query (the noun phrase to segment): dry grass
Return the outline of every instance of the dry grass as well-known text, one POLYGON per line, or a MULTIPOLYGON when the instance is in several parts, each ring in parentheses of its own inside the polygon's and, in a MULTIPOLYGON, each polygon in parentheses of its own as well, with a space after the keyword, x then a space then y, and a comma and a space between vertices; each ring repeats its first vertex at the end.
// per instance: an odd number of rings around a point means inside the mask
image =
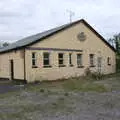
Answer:
POLYGON ((94 83, 96 80, 92 78, 84 77, 76 77, 78 78, 73 78, 65 79, 65 80, 63 79, 58 81, 48 82, 39 83, 39 84, 30 85, 25 89, 27 90, 41 92, 45 92, 49 91, 49 94, 51 90, 54 89, 58 89, 58 90, 60 89, 66 91, 77 91, 86 92, 90 91, 101 92, 107 92, 107 90, 104 85, 101 85, 94 83))

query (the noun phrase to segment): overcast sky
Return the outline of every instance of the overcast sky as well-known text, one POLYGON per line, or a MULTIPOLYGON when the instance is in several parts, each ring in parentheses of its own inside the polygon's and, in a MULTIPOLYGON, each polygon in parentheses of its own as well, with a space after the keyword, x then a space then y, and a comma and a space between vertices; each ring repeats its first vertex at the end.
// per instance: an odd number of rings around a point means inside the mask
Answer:
POLYGON ((112 36, 112 35, 120 32, 120 0, 0 0, 0 40, 4 41, 13 42, 27 36, 35 34, 54 27, 64 24, 69 22, 69 15, 68 10, 72 10, 75 14, 72 19, 73 19, 73 21, 83 18, 90 24, 102 35, 107 39, 112 36))

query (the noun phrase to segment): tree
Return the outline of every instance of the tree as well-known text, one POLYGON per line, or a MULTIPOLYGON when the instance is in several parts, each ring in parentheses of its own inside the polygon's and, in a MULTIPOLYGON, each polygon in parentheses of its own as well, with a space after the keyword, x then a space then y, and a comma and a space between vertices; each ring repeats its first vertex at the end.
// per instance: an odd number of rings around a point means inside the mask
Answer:
POLYGON ((9 45, 9 43, 7 42, 5 42, 1 45, 4 47, 10 46, 9 45))
POLYGON ((112 46, 116 48, 117 53, 120 54, 120 33, 115 35, 114 35, 112 39, 111 37, 108 41, 112 46))
POLYGON ((114 47, 115 47, 115 44, 113 39, 111 38, 107 40, 109 41, 108 42, 114 47))

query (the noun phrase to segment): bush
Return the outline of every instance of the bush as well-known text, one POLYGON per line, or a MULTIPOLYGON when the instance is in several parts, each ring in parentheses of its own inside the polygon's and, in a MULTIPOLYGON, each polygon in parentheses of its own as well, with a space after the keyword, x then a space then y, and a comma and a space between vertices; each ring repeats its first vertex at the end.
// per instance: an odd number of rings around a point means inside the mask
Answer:
POLYGON ((88 68, 90 67, 86 68, 85 73, 86 76, 90 76, 91 74, 90 68, 88 68))
POLYGON ((39 84, 41 82, 37 80, 36 81, 35 79, 34 84, 39 84))
POLYGON ((96 80, 100 80, 104 77, 103 76, 100 72, 91 72, 90 68, 87 68, 85 71, 86 76, 88 76, 88 77, 96 80))
POLYGON ((120 72, 120 56, 117 56, 116 63, 116 71, 119 72, 120 72))
POLYGON ((100 80, 104 77, 103 76, 101 73, 95 72, 91 74, 91 77, 96 80, 100 80))
POLYGON ((69 93, 66 93, 63 95, 68 96, 69 96, 69 93))
POLYGON ((44 89, 40 89, 40 92, 44 93, 46 91, 44 89))

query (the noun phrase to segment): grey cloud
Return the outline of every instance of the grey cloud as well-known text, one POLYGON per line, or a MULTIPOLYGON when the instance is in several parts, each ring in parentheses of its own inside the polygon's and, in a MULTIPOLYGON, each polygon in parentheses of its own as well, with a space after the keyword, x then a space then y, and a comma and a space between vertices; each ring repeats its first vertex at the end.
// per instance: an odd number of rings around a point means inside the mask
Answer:
POLYGON ((120 19, 120 1, 118 0, 73 0, 43 0, 14 0, 0 0, 0 38, 1 40, 10 41, 14 40, 12 41, 18 40, 23 37, 37 33, 54 27, 59 25, 64 24, 69 22, 69 13, 65 10, 71 10, 76 13, 74 17, 73 15, 73 20, 77 20, 83 18, 84 18, 99 32, 106 38, 108 38, 114 34, 120 32, 120 27, 119 23, 120 19))
POLYGON ((28 17, 32 15, 33 14, 28 13, 24 13, 16 12, 0 12, 0 18, 5 17, 9 18, 12 17, 28 17))

